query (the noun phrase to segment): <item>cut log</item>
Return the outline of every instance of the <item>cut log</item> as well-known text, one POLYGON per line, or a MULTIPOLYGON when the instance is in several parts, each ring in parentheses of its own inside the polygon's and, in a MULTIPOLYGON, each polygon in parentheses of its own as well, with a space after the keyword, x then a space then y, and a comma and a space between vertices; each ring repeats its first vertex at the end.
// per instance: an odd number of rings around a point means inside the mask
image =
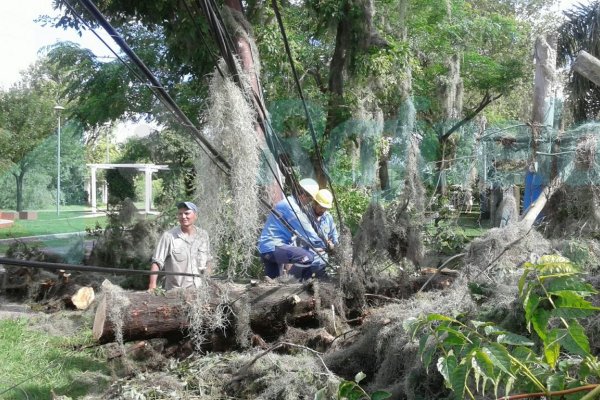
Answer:
POLYGON ((76 309, 81 310, 86 310, 93 302, 95 298, 95 294, 93 288, 89 287, 80 287, 73 296, 70 297, 69 301, 76 309))
MULTIPOLYGON (((330 306, 334 288, 326 288, 324 284, 319 284, 319 299, 315 299, 313 285, 294 284, 270 286, 248 286, 230 283, 223 285, 213 284, 207 288, 197 289, 179 289, 167 291, 159 295, 146 292, 121 292, 117 299, 107 294, 101 298, 96 311, 93 329, 93 338, 100 343, 115 341, 115 318, 111 313, 123 304, 130 304, 118 312, 122 317, 118 322, 121 326, 123 341, 142 340, 158 337, 180 337, 189 327, 187 311, 198 295, 198 290, 209 290, 208 302, 202 307, 212 310, 224 305, 236 310, 249 310, 249 327, 252 332, 268 340, 272 340, 284 333, 288 325, 313 327, 318 326, 317 303, 326 308, 330 306), (222 300, 227 292, 227 301, 222 300)), ((235 326, 234 321, 229 321, 229 327, 235 326)))
POLYGON ((600 86, 600 60, 588 53, 582 50, 579 53, 573 65, 573 70, 580 74, 595 84, 600 86))

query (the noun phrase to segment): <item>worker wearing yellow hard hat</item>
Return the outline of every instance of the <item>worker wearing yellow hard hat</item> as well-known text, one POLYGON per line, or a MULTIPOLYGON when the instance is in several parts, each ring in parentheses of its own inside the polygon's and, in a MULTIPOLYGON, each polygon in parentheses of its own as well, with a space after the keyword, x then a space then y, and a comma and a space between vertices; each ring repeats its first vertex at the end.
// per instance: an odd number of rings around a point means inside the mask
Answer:
POLYGON ((311 204, 319 191, 318 183, 312 179, 306 178, 299 181, 296 190, 297 196, 289 196, 276 204, 267 218, 258 242, 258 248, 261 260, 265 268, 265 275, 271 278, 278 278, 283 272, 283 264, 295 264, 308 268, 314 260, 315 254, 306 248, 294 246, 294 240, 296 239, 308 247, 322 249, 326 245, 314 229, 308 216, 303 212, 302 207, 311 204))
MULTIPOLYGON (((326 242, 326 248, 331 251, 338 245, 339 237, 332 215, 327 211, 333 207, 333 194, 327 189, 321 189, 315 194, 312 208, 316 218, 318 232, 326 242)), ((303 280, 311 278, 309 277, 323 278, 327 276, 325 268, 328 261, 328 255, 323 251, 318 254, 314 254, 314 260, 309 268, 299 268, 295 265, 290 272, 297 278, 303 280)))

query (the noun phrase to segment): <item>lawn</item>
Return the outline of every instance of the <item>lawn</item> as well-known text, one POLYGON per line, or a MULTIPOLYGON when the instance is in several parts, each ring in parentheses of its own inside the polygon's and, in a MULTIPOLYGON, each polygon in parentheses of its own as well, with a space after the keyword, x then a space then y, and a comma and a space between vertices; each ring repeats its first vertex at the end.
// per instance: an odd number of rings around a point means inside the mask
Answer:
POLYGON ((88 207, 78 206, 66 206, 60 211, 60 215, 57 215, 56 210, 47 210, 37 211, 37 219, 33 220, 15 220, 15 223, 9 228, 0 229, 0 239, 17 238, 33 236, 79 232, 83 232, 88 228, 93 229, 98 222, 103 228, 106 224, 106 216, 102 214, 92 215, 88 207))
MULTIPOLYGON (((26 399, 31 400, 37 399, 41 400, 55 398, 61 395, 66 395, 70 398, 78 398, 88 393, 105 389, 111 380, 105 357, 86 347, 92 343, 90 329, 73 329, 74 324, 63 318, 54 315, 52 326, 63 323, 58 336, 59 329, 54 328, 55 333, 48 332, 49 325, 42 320, 37 329, 32 329, 35 324, 24 319, 12 319, 0 320, 0 352, 2 359, 0 366, 0 398, 10 400, 26 399)), ((77 323, 85 326, 91 326, 91 321, 77 323)))

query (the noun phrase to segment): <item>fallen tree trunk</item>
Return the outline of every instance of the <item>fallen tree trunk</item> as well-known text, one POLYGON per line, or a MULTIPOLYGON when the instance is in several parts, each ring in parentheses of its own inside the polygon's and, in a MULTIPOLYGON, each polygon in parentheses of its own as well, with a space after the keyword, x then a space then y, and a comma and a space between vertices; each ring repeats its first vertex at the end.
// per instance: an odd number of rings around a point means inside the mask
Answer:
POLYGON ((225 313, 230 320, 225 323, 231 329, 241 322, 249 325, 249 331, 271 341, 284 333, 288 325, 312 327, 318 326, 318 307, 331 307, 333 288, 325 288, 326 284, 320 283, 317 296, 313 285, 294 284, 270 286, 247 286, 231 283, 218 285, 214 283, 209 286, 199 289, 184 289, 167 291, 161 294, 145 292, 129 292, 107 293, 99 300, 93 327, 93 338, 100 343, 113 342, 117 336, 122 336, 123 341, 148 339, 158 337, 181 337, 190 326, 189 317, 190 306, 196 303, 200 295, 207 300, 202 303, 202 308, 208 313, 215 311, 219 307, 227 307, 236 311, 225 313), (199 292, 208 290, 208 294, 199 292))
POLYGON ((588 53, 582 50, 579 53, 573 65, 573 70, 577 72, 595 84, 600 86, 600 60, 588 53))

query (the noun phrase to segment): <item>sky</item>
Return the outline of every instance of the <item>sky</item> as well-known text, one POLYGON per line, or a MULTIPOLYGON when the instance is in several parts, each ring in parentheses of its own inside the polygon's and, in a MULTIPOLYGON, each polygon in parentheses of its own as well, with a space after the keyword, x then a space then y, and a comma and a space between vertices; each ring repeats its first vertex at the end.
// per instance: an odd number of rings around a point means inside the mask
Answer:
MULTIPOLYGON (((34 21, 41 15, 58 16, 59 12, 52 10, 52 0, 0 0, 0 52, 3 56, 0 62, 0 89, 6 89, 20 80, 20 73, 37 60, 39 49, 62 41, 71 41, 77 43, 82 47, 91 49, 97 56, 114 58, 114 54, 92 33, 88 31, 84 32, 81 37, 73 30, 67 30, 57 29, 49 26, 43 27, 40 23, 34 21)), ((118 124, 115 132, 116 140, 120 142, 133 135, 138 136, 145 136, 154 127, 144 123, 136 124, 125 122, 118 124)), ((119 49, 106 34, 99 31, 100 36, 115 49, 119 49)))
POLYGON ((38 50, 42 47, 54 44, 58 41, 68 40, 78 43, 82 46, 90 49, 100 56, 114 56, 98 38, 88 31, 81 38, 72 30, 65 31, 51 27, 43 27, 34 20, 41 15, 55 16, 59 14, 52 9, 52 0, 20 0, 16 1, 0 0, 0 52, 3 56, 0 65, 0 87, 6 89, 19 80, 19 73, 33 63, 38 57, 38 50))

